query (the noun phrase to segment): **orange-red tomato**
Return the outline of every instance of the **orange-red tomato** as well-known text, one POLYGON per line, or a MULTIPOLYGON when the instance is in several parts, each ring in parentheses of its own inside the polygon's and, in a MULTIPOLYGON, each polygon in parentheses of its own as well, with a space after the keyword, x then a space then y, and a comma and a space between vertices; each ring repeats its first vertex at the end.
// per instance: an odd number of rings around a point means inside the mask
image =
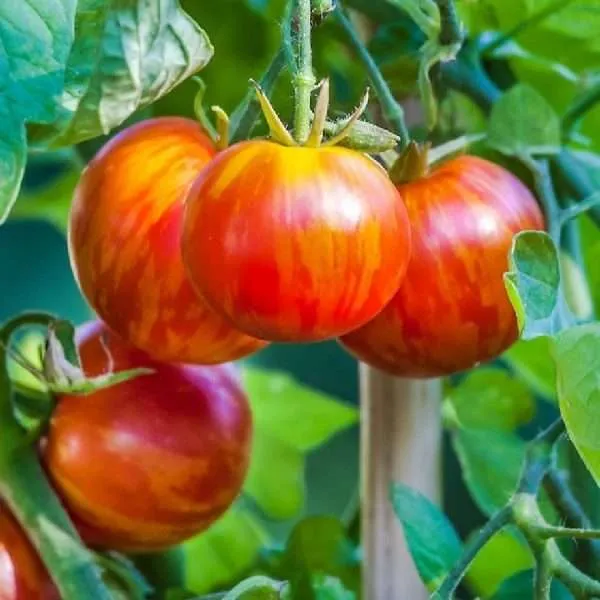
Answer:
POLYGON ((240 492, 249 464, 252 426, 249 404, 232 365, 206 366, 175 365, 153 362, 144 353, 129 346, 98 321, 78 329, 78 345, 84 371, 90 376, 107 372, 112 359, 115 370, 144 366, 152 368, 154 372, 84 396, 62 396, 51 420, 44 456, 50 474, 84 540, 90 545, 127 551, 143 551, 163 548, 178 543, 208 527, 227 509, 240 492))
POLYGON ((512 344, 517 336, 516 319, 503 284, 503 274, 507 269, 512 237, 521 230, 544 228, 543 217, 535 199, 526 187, 510 172, 490 162, 471 156, 462 156, 444 163, 425 178, 398 186, 407 207, 413 231, 413 251, 405 279, 396 296, 374 320, 342 338, 342 344, 364 362, 398 375, 414 377, 435 377, 470 368, 479 362, 496 356, 512 344))
POLYGON ((410 251, 410 230, 405 208, 398 193, 382 168, 369 158, 348 149, 336 147, 322 148, 286 147, 268 141, 251 141, 234 145, 219 155, 199 176, 188 195, 184 220, 183 249, 184 264, 199 295, 243 332, 263 339, 281 341, 314 341, 336 336, 359 326, 374 317, 396 292, 404 274, 410 251))
POLYGON ((20 526, 4 506, 0 506, 0 600, 59 600, 59 595, 36 551, 31 544, 20 526))
POLYGON ((108 142, 86 168, 76 190, 69 223, 69 247, 72 266, 81 289, 94 310, 116 333, 160 361, 212 364, 236 359, 255 351, 265 344, 237 331, 196 296, 186 278, 180 254, 180 237, 185 193, 198 174, 213 157, 216 151, 211 141, 196 122, 182 118, 166 117, 149 120, 133 125, 108 142))

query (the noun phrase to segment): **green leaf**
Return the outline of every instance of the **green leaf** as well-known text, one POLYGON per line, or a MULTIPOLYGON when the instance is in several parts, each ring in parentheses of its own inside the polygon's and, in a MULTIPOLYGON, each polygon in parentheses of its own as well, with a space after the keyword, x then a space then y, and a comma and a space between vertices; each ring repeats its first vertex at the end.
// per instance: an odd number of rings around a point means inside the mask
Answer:
MULTIPOLYGON (((453 446, 461 465, 463 478, 475 502, 484 514, 491 516, 504 506, 515 491, 520 476, 525 455, 526 442, 512 433, 496 430, 472 429, 460 429, 455 431, 452 437, 453 446)), ((542 511, 552 522, 555 518, 555 514, 544 493, 540 495, 542 511)))
MULTIPOLYGON (((492 596, 491 600, 532 600, 533 588, 533 570, 529 570, 516 574, 504 581, 496 593, 492 596)), ((558 580, 554 579, 551 586, 550 600, 572 600, 573 596, 568 591, 558 580)))
POLYGON ((312 584, 315 600, 356 600, 357 596, 354 592, 346 588, 339 578, 333 577, 327 575, 313 576, 312 584))
POLYGON ((397 483, 392 485, 391 494, 391 499, 395 513, 403 527, 405 538, 410 552, 421 578, 429 590, 434 590, 439 586, 445 575, 460 557, 462 552, 462 544, 454 528, 450 522, 437 506, 420 493, 402 484, 397 483))
POLYGON ((253 453, 249 472, 244 489, 271 518, 284 519, 294 517, 301 509, 304 502, 304 466, 305 456, 308 452, 317 448, 337 433, 346 429, 357 422, 358 414, 355 408, 346 405, 330 396, 301 385, 286 373, 246 367, 243 372, 244 384, 250 399, 255 427, 253 453))
POLYGON ((291 584, 293 597, 309 600, 317 598, 313 578, 318 575, 328 575, 338 578, 345 587, 354 590, 359 588, 359 564, 353 544, 349 541, 344 527, 338 519, 325 516, 306 517, 294 527, 288 539, 281 563, 281 573, 291 584))
POLYGON ((558 255, 555 245, 547 233, 538 231, 524 231, 514 236, 510 257, 510 270, 504 277, 506 289, 516 313, 522 338, 527 339, 543 335, 553 335, 561 329, 563 314, 560 301, 560 271, 558 255))
POLYGON ((551 352, 551 338, 541 336, 528 340, 521 340, 516 343, 507 351, 503 354, 503 358, 518 376, 536 393, 551 401, 556 401, 556 368, 551 352))
MULTIPOLYGON (((533 568, 534 564, 533 556, 526 542, 517 530, 507 528, 495 534, 478 553, 469 567, 466 577, 470 587, 477 595, 483 598, 488 598, 496 592, 504 580, 522 571, 533 568)), ((474 537, 479 532, 475 531, 470 537, 474 537)))
POLYGON ((560 122, 558 116, 544 98, 535 89, 523 84, 518 84, 505 93, 493 106, 490 118, 488 132, 488 143, 503 153, 519 156, 537 154, 546 154, 558 152, 561 143, 560 122))
POLYGON ((240 583, 223 597, 223 600, 279 600, 281 597, 281 592, 284 588, 286 584, 263 576, 254 576, 240 583))
POLYGON ((453 414, 464 427, 500 429, 510 431, 530 421, 535 413, 535 400, 526 385, 522 382, 510 376, 505 370, 494 368, 480 368, 471 372, 457 385, 450 390, 444 402, 451 405, 453 414))
POLYGON ((570 438, 584 462, 596 481, 600 484, 600 323, 593 323, 572 328, 560 334, 555 342, 553 350, 557 373, 557 387, 560 410, 570 438))
POLYGON ((255 565, 263 547, 270 543, 270 536, 257 518, 249 511, 235 504, 230 510, 205 532, 197 536, 184 544, 186 587, 198 594, 205 593, 217 587, 225 585, 240 577, 255 565))
POLYGON ((122 123, 136 110, 147 105, 161 97, 182 81, 205 66, 212 57, 213 49, 205 32, 181 9, 178 0, 163 0, 149 4, 143 0, 80 0, 75 25, 77 34, 67 62, 63 92, 59 100, 59 116, 51 123, 31 129, 32 139, 56 145, 70 145, 108 132, 122 123))
POLYGON ((18 194, 24 172, 27 150, 25 128, 25 122, 47 122, 52 120, 56 113, 55 99, 61 94, 65 65, 73 39, 76 0, 29 0, 25 3, 14 0, 0 2, 0 46, 3 50, 3 59, 0 71, 0 121, 2 125, 0 129, 0 223, 4 222, 18 194))

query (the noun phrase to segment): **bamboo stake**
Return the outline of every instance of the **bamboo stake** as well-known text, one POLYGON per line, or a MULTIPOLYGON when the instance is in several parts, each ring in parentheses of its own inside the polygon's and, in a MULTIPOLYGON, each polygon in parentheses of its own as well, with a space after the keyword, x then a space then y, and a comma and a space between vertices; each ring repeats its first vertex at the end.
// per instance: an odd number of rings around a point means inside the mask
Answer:
POLYGON ((390 484, 395 481, 404 483, 420 491, 434 501, 440 500, 441 426, 440 412, 441 384, 440 380, 412 380, 393 377, 361 364, 360 369, 361 419, 362 537, 364 555, 363 572, 363 600, 426 600, 429 595, 420 580, 405 544, 401 526, 394 515, 389 498, 390 484))

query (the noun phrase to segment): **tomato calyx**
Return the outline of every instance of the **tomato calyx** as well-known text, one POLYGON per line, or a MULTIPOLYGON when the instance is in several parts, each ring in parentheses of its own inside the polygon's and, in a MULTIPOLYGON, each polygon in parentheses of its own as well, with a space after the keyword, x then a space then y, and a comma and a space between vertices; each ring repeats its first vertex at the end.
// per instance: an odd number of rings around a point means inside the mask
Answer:
POLYGON ((397 185, 420 179, 426 176, 429 171, 429 153, 431 145, 427 142, 423 144, 411 141, 406 148, 395 161, 389 169, 389 175, 391 180, 397 185))
POLYGON ((369 98, 369 90, 367 89, 356 109, 350 115, 334 121, 327 118, 330 87, 328 79, 323 79, 317 87, 319 91, 312 116, 312 125, 306 142, 300 144, 286 127, 272 105, 269 99, 256 82, 250 81, 255 88, 257 98, 269 129, 270 140, 286 146, 302 146, 312 148, 325 147, 338 145, 369 153, 386 151, 396 147, 400 138, 395 134, 375 125, 359 120, 367 106, 369 98))

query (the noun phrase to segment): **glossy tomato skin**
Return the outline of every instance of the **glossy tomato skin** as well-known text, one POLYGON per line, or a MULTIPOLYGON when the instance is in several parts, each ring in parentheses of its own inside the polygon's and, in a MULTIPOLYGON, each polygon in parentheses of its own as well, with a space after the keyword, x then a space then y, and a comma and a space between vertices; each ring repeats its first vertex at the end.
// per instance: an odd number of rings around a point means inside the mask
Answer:
POLYGON ((51 580, 41 560, 20 526, 4 506, 0 505, 0 600, 61 600, 58 592, 51 580))
POLYGON ((315 148, 285 147, 268 141, 250 141, 235 145, 219 155, 199 176, 188 195, 184 220, 183 250, 184 264, 200 296, 242 331, 262 339, 280 341, 314 341, 333 337, 357 327, 375 316, 392 297, 402 280, 410 252, 410 231, 405 208, 398 193, 382 168, 368 157, 344 148, 315 148))
POLYGON ((85 541, 92 546, 133 552, 161 549, 178 543, 207 528, 229 507, 240 491, 247 471, 251 447, 252 423, 248 401, 232 365, 204 366, 175 365, 153 362, 144 353, 129 346, 98 321, 78 329, 78 345, 84 370, 90 376, 106 372, 110 366, 104 345, 111 354, 115 370, 146 366, 155 372, 85 396, 62 396, 51 421, 44 455, 48 471, 85 541))
POLYGON ((157 359, 169 362, 212 364, 237 359, 262 347, 264 343, 238 332, 195 295, 185 275, 180 252, 180 240, 185 193, 197 175, 215 155, 213 144, 197 123, 184 118, 164 117, 141 122, 130 127, 108 142, 86 168, 76 189, 69 222, 69 252, 74 273, 86 298, 98 315, 118 334, 157 359))
POLYGON ((343 345, 364 362, 394 374, 410 377, 437 377, 466 369, 498 355, 517 339, 516 319, 503 284, 513 235, 523 230, 544 228, 543 216, 535 199, 526 187, 510 172, 488 161, 473 156, 462 156, 444 163, 425 178, 399 186, 407 207, 413 231, 413 252, 404 281, 395 297, 374 320, 342 338, 343 345))

